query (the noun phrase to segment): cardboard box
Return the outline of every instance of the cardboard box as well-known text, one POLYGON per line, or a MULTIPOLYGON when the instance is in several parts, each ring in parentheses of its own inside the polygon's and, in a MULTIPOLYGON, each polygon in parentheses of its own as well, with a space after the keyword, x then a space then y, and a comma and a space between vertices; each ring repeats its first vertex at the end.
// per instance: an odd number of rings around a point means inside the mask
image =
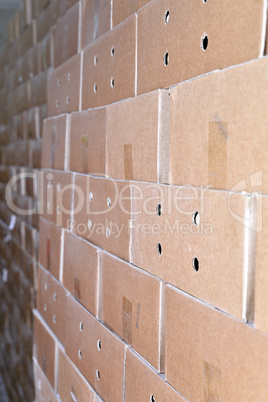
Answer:
POLYGON ((58 401, 57 396, 43 372, 36 359, 34 357, 33 359, 34 383, 35 385, 35 401, 38 402, 44 402, 48 399, 52 402, 56 402, 58 401))
POLYGON ((60 66, 51 73, 49 77, 48 90, 48 116, 57 115, 63 113, 68 113, 80 110, 81 88, 81 62, 82 55, 80 53, 69 60, 60 66))
POLYGON ((89 173, 96 175, 105 176, 106 162, 106 108, 100 108, 81 112, 73 113, 71 115, 70 144, 70 170, 83 173, 89 173))
POLYGON ((60 2, 60 15, 62 16, 80 0, 65 0, 60 2))
POLYGON ((52 31, 50 31, 39 44, 39 55, 40 71, 44 71, 48 69, 49 67, 53 66, 54 54, 54 47, 53 36, 52 31))
POLYGON ((60 276, 60 264, 61 248, 61 244, 62 228, 40 217, 40 232, 39 255, 39 263, 49 271, 55 278, 59 280, 60 276))
POLYGON ((40 126, 40 122, 41 118, 40 113, 41 107, 35 107, 37 108, 32 108, 27 110, 25 113, 25 124, 26 134, 27 132, 26 138, 31 139, 37 139, 41 137, 40 126))
POLYGON ((268 338, 250 326, 239 321, 209 306, 174 288, 167 287, 166 306, 166 380, 188 400, 265 400, 268 390, 268 385, 265 379, 267 375, 268 338))
POLYGON ((266 134, 267 116, 264 109, 268 93, 266 84, 268 73, 268 57, 207 75, 174 87, 171 92, 170 171, 171 175, 170 180, 173 184, 184 184, 196 187, 210 187, 224 190, 243 191, 254 192, 262 179, 262 193, 268 193, 267 170, 266 156, 263 151, 266 145, 266 134), (201 104, 205 106, 200 108, 201 104))
POLYGON ((127 1, 122 2, 119 0, 113 0, 112 7, 112 26, 114 27, 126 19, 131 15, 136 12, 150 1, 151 0, 138 0, 134 2, 130 0, 125 0, 127 1))
POLYGON ((31 24, 31 25, 24 30, 20 37, 21 50, 21 54, 23 55, 32 47, 36 45, 37 41, 37 29, 36 22, 34 19, 31 24))
POLYGON ((21 84, 21 85, 16 88, 15 93, 16 98, 14 114, 19 113, 29 108, 31 103, 31 89, 30 82, 28 81, 21 84))
POLYGON ((126 343, 130 345, 158 371, 163 372, 164 368, 164 289, 163 282, 141 270, 132 266, 121 260, 104 252, 101 259, 101 305, 102 313, 101 318, 105 325, 120 336, 126 343))
POLYGON ((82 374, 104 400, 115 401, 119 401, 123 399, 124 371, 125 344, 93 317, 71 297, 67 295, 66 318, 66 333, 68 333, 66 340, 66 353, 82 374))
POLYGON ((64 345, 66 340, 65 333, 65 329, 66 321, 65 323, 66 313, 65 315, 66 307, 66 291, 60 283, 54 279, 49 272, 44 269, 39 265, 38 270, 37 304, 37 309, 53 332, 62 344, 64 345))
POLYGON ((34 318, 34 330, 33 351, 33 355, 36 359, 42 370, 46 376, 52 387, 54 388, 55 372, 55 340, 50 330, 40 315, 37 310, 33 310, 34 318))
POLYGON ((65 288, 89 311, 95 316, 98 317, 99 302, 99 280, 100 250, 88 242, 66 231, 64 237, 63 277, 62 281, 65 288))
POLYGON ((19 83, 21 79, 25 81, 35 76, 39 73, 39 59, 38 46, 36 45, 28 50, 24 55, 22 59, 22 70, 21 75, 17 78, 19 83))
POLYGON ((196 297, 242 320, 252 319, 254 286, 251 281, 254 274, 254 262, 251 257, 254 253, 254 248, 251 239, 250 226, 254 208, 253 199, 248 194, 240 193, 231 193, 206 189, 169 186, 136 182, 131 182, 132 203, 131 244, 131 263, 196 297))
POLYGON ((70 229, 75 233, 96 245, 129 262, 130 256, 129 250, 130 246, 130 236, 129 223, 131 211, 130 198, 130 189, 129 182, 109 180, 101 178, 96 178, 76 173, 75 177, 74 206, 74 210, 70 224, 70 229))
POLYGON ((71 217, 72 205, 72 191, 73 177, 72 173, 67 173, 59 171, 54 170, 52 171, 48 170, 44 170, 43 173, 42 183, 40 184, 41 188, 40 200, 41 204, 40 207, 40 215, 52 222, 53 222, 60 226, 65 227, 68 225, 71 217))
POLYGON ((264 49, 266 17, 266 1, 257 1, 251 0, 246 3, 242 0, 238 0, 235 5, 231 0, 222 0, 215 2, 197 0, 185 2, 173 0, 168 5, 162 0, 153 0, 138 12, 137 45, 138 50, 137 61, 137 94, 145 93, 160 88, 166 88, 178 83, 217 69, 221 69, 262 56, 264 49), (240 21, 247 21, 246 25, 240 21))
POLYGON ((32 78, 30 82, 31 84, 31 107, 34 107, 39 106, 47 102, 47 84, 48 72, 44 71, 39 74, 33 78, 32 78))
POLYGON ((138 355, 132 350, 129 347, 126 352, 125 394, 125 400, 130 402, 143 401, 185 401, 185 399, 168 384, 152 367, 148 365, 146 361, 138 357, 138 355))
POLYGON ((136 14, 114 29, 95 41, 84 50, 83 71, 82 108, 85 109, 106 105, 135 95, 135 64, 136 42, 136 14))
POLYGON ((81 51, 81 42, 82 7, 82 3, 78 2, 61 18, 57 21, 55 29, 54 38, 54 67, 57 67, 81 51))
POLYGON ((77 369, 65 353, 59 348, 58 383, 58 394, 62 401, 66 401, 70 399, 70 396, 73 400, 80 401, 85 401, 92 402, 96 401, 93 389, 77 369))
POLYGON ((32 154, 32 167, 35 169, 41 169, 41 161, 42 143, 42 139, 38 139, 36 140, 32 140, 30 143, 30 150, 32 154))
POLYGON ((42 159, 42 168, 48 168, 60 170, 68 170, 69 166, 69 115, 63 115, 47 119, 43 123, 43 136, 42 159))
POLYGON ((48 33, 50 29, 56 22, 59 17, 60 9, 60 2, 57 0, 51 0, 48 6, 41 11, 41 7, 39 7, 40 13, 36 21, 37 29, 37 42, 40 42, 48 33))
POLYGON ((94 41, 105 33, 110 30, 111 10, 111 2, 107 0, 101 0, 97 2, 93 2, 90 0, 83 0, 83 8, 82 39, 82 46, 84 47, 94 41))
POLYGON ((169 101, 170 97, 168 91, 159 90, 148 94, 113 104, 107 107, 107 126, 106 130, 107 142, 107 172, 108 177, 124 180, 142 180, 150 182, 168 182, 169 150, 169 101))

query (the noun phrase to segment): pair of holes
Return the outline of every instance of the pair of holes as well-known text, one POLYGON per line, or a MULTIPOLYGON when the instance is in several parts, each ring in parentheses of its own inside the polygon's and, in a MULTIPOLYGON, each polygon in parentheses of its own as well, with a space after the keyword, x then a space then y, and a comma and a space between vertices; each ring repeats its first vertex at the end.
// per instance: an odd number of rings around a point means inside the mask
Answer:
MULTIPOLYGON (((192 261, 192 265, 194 270, 197 272, 199 271, 199 261, 197 257, 194 257, 192 261)), ((157 243, 157 247, 156 247, 158 255, 161 256, 162 252, 162 247, 160 243, 157 243)))
MULTIPOLYGON (((112 76, 110 82, 111 88, 114 88, 115 82, 113 77, 112 76)), ((96 94, 97 92, 97 85, 98 84, 94 83, 93 88, 94 93, 96 94)))
MULTIPOLYGON (((206 51, 208 47, 208 36, 205 34, 204 34, 201 39, 201 49, 204 51, 206 51)), ((166 67, 169 63, 169 53, 167 52, 165 52, 163 58, 163 62, 166 67)))
MULTIPOLYGON (((96 54, 94 57, 94 65, 96 66, 98 62, 98 57, 96 54)), ((111 48, 111 55, 113 58, 115 51, 115 49, 113 45, 111 48)))

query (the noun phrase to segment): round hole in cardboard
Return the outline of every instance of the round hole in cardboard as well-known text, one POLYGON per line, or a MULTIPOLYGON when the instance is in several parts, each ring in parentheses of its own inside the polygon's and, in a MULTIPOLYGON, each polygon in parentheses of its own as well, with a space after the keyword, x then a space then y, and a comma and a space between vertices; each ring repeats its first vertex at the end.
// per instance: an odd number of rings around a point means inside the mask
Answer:
POLYGON ((156 247, 158 255, 161 256, 162 252, 162 247, 160 243, 159 244, 158 242, 156 247))
POLYGON ((111 232, 110 231, 110 227, 107 227, 106 230, 106 236, 109 237, 110 237, 111 232))
POLYGON ((115 78, 111 77, 111 87, 114 88, 114 79, 115 78))
POLYGON ((168 52, 165 52, 163 58, 163 62, 165 66, 167 66, 169 62, 169 56, 168 52))
POLYGON ((56 324, 57 318, 56 320, 56 315, 53 315, 53 323, 56 324))
POLYGON ((61 84, 61 81, 58 77, 57 82, 57 83, 58 88, 61 84))
POLYGON ((113 57, 114 56, 114 52, 115 52, 114 46, 112 46, 111 49, 111 56, 113 57))
POLYGON ((78 355, 79 359, 82 359, 82 351, 80 348, 78 351, 78 355))
POLYGON ((201 47, 203 51, 206 51, 208 47, 208 37, 205 33, 202 37, 201 42, 201 47))
POLYGON ((89 218, 88 223, 88 229, 91 229, 92 226, 92 222, 89 218))
POLYGON ((150 398, 150 402, 155 402, 156 400, 153 394, 151 394, 150 398))
POLYGON ((96 370, 96 377, 99 381, 100 379, 100 371, 98 370, 96 370))
POLYGON ((100 350, 101 350, 101 340, 98 340, 97 343, 97 349, 100 350))
POLYGON ((96 54, 94 57, 94 64, 96 67, 97 64, 98 58, 96 54))
POLYGON ((67 76, 67 81, 70 82, 71 78, 71 73, 68 73, 67 76))
POLYGON ((156 211, 157 211, 157 215, 160 216, 161 216, 162 210, 161 204, 159 204, 161 203, 157 204, 156 211))
POLYGON ((192 220, 194 225, 197 226, 199 225, 200 221, 200 216, 198 211, 194 211, 194 212, 192 216, 192 220))
POLYGON ((93 193, 91 192, 89 192, 89 201, 92 201, 93 199, 93 193))
POLYGON ((111 205, 111 199, 109 196, 107 199, 107 205, 110 209, 111 205))
POLYGON ((79 327, 81 332, 82 330, 83 332, 83 322, 80 322, 79 327))
POLYGON ((60 214, 60 206, 57 206, 57 214, 60 214))
POLYGON ((195 271, 198 272, 199 268, 199 262, 198 258, 194 257, 192 261, 192 265, 195 271))
POLYGON ((59 107, 60 103, 59 100, 56 100, 56 107, 59 107))
POLYGON ((70 102, 70 97, 68 95, 66 98, 66 104, 69 104, 70 102))
POLYGON ((48 305, 44 304, 44 311, 47 311, 47 306, 48 305))
POLYGON ((53 296, 54 301, 58 300, 57 299, 57 293, 55 292, 53 296))
POLYGON ((165 16, 164 19, 166 25, 169 21, 170 13, 168 9, 165 13, 165 16))
POLYGON ((97 85, 95 82, 93 87, 94 91, 95 95, 97 92, 97 85))

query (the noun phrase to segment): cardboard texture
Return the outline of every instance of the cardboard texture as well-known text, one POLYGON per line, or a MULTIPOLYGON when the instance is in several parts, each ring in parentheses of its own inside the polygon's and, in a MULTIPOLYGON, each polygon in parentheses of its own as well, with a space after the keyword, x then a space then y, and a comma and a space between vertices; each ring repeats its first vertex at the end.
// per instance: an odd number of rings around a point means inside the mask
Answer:
POLYGON ((177 392, 154 370, 148 364, 129 348, 126 350, 126 374, 125 385, 125 400, 129 402, 142 401, 168 401, 172 402, 179 401, 185 401, 185 399, 177 392))
POLYGON ((110 30, 111 8, 111 2, 107 0, 92 1, 90 0, 83 0, 82 25, 82 46, 84 47, 86 46, 108 31, 110 30))
POLYGON ((84 49, 83 70, 82 107, 82 109, 86 109, 109 104, 135 95, 135 63, 136 41, 136 15, 134 15, 110 32, 109 32, 84 49))
POLYGON ((268 390, 265 379, 267 374, 268 338, 250 326, 204 304, 180 291, 167 287, 166 306, 166 380, 188 400, 265 400, 268 390))
POLYGON ((257 190, 261 183, 263 193, 268 193, 267 166, 265 153, 267 117, 266 111, 268 58, 261 59, 222 71, 213 73, 182 84, 175 87, 171 90, 171 121, 170 144, 170 181, 174 184, 185 184, 198 187, 207 186, 222 190, 245 191, 252 192, 257 190))
POLYGON ((107 122, 106 126, 107 146, 107 172, 108 177, 124 180, 139 180, 151 182, 168 182, 169 150, 169 92, 160 90, 145 95, 113 104, 107 107, 107 122))
POLYGON ((130 189, 128 181, 118 181, 92 177, 76 173, 75 177, 74 206, 71 225, 71 230, 76 234, 111 253, 129 262, 130 256, 129 250, 130 246, 130 237, 129 222, 131 213, 130 196, 130 189))
POLYGON ((70 170, 83 173, 89 173, 96 175, 105 176, 106 164, 106 108, 100 108, 82 112, 72 113, 71 116, 70 141, 70 170))
POLYGON ((35 401, 38 402, 45 402, 49 399, 52 402, 56 402, 58 401, 57 396, 55 392, 51 386, 35 358, 34 357, 33 362, 34 377, 35 389, 36 398, 35 401))
POLYGON ((40 225, 39 229, 40 233, 39 252, 39 263, 51 273, 55 278, 59 280, 60 265, 61 243, 62 229, 58 226, 53 223, 46 220, 40 217, 40 225))
POLYGON ((196 0, 188 2, 174 0, 168 3, 162 0, 154 0, 138 12, 137 63, 137 93, 139 94, 151 91, 158 88, 165 88, 216 69, 221 69, 259 57, 263 55, 266 18, 266 1, 257 1, 251 0, 246 3, 242 0, 238 0, 235 4, 230 0, 222 0, 215 2, 196 0))
POLYGON ((250 280, 252 275, 250 255, 252 251, 249 243, 249 248, 244 250, 247 223, 246 218, 253 210, 252 197, 242 194, 230 193, 205 189, 169 186, 132 182, 131 187, 132 200, 131 247, 131 263, 147 271, 173 285, 240 319, 246 320, 251 318, 252 310, 252 284, 250 280))
POLYGON ((38 16, 37 21, 36 19, 37 33, 37 42, 40 42, 48 33, 51 27, 53 27, 59 16, 60 8, 60 2, 57 0, 52 0, 47 7, 42 10, 38 16))
POLYGON ((150 1, 151 0, 137 0, 133 1, 129 0, 122 2, 119 0, 113 0, 112 7, 112 21, 113 27, 114 27, 126 19, 131 15, 136 12, 150 1))
POLYGON ((54 56, 53 52, 54 46, 53 36, 52 31, 50 31, 39 44, 39 55, 40 71, 44 71, 46 70, 53 65, 54 56))
POLYGON ((77 0, 64 0, 66 1, 61 1, 60 4, 60 15, 62 16, 71 8, 79 1, 77 0))
POLYGON ((24 54, 32 47, 36 45, 37 41, 37 29, 36 22, 37 21, 33 20, 30 26, 25 29, 21 35, 19 39, 20 39, 21 54, 23 55, 24 54))
POLYGON ((34 107, 42 105, 47 102, 47 79, 48 73, 49 72, 45 71, 39 74, 33 78, 32 78, 30 82, 31 84, 31 107, 34 107))
POLYGON ((49 77, 48 90, 48 116, 57 115, 63 113, 69 113, 73 111, 78 111, 80 108, 80 96, 81 74, 81 53, 80 53, 64 63, 52 72, 49 77))
POLYGON ((54 379, 55 371, 54 373, 55 351, 55 341, 48 329, 46 325, 39 314, 35 309, 34 312, 34 334, 33 355, 36 359, 42 370, 46 376, 52 387, 54 388, 54 379))
POLYGON ((124 366, 125 344, 114 335, 88 313, 74 300, 67 295, 66 322, 66 331, 69 335, 66 341, 66 353, 81 372, 97 392, 104 400, 115 401, 122 400, 123 396, 124 366))
POLYGON ((52 277, 48 271, 47 271, 40 266, 38 268, 37 304, 37 308, 39 312, 42 316, 50 328, 59 340, 64 346, 65 343, 65 325, 66 296, 66 291, 59 282, 52 277))
POLYGON ((54 38, 54 67, 57 67, 61 64, 69 59, 76 54, 81 50, 81 46, 80 42, 81 38, 81 22, 82 3, 78 2, 61 18, 57 22, 55 29, 54 38))
POLYGON ((67 170, 69 165, 69 115, 62 115, 56 117, 50 118, 45 120, 43 124, 43 136, 42 159, 42 163, 41 161, 42 168, 62 170, 67 170))
POLYGON ((98 289, 99 283, 98 279, 99 273, 99 256, 100 250, 98 249, 88 242, 70 233, 65 232, 64 241, 63 277, 63 285, 83 306, 95 316, 98 317, 98 296, 99 298, 98 289))
POLYGON ((102 312, 102 321, 123 339, 126 343, 130 345, 141 355, 158 371, 164 371, 164 346, 163 342, 164 328, 164 320, 163 313, 164 303, 163 282, 152 276, 104 252, 101 259, 101 278, 102 300, 101 304, 102 312))
POLYGON ((58 371, 59 375, 58 382, 58 393, 62 401, 72 400, 94 402, 95 400, 94 392, 92 388, 64 352, 59 348, 59 362, 58 371))

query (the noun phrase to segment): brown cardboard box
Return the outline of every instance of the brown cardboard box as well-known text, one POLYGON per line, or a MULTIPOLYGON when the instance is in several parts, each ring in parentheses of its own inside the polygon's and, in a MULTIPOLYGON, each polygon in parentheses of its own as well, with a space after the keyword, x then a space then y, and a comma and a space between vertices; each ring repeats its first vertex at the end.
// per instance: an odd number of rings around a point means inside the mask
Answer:
POLYGON ((64 0, 60 2, 60 15, 62 16, 80 0, 64 0))
POLYGON ((140 180, 151 182, 168 182, 169 150, 169 101, 170 97, 168 91, 159 90, 145 95, 113 104, 107 107, 107 126, 106 131, 107 141, 107 176, 115 179, 140 180))
POLYGON ((61 18, 57 22, 55 29, 54 38, 54 67, 58 67, 58 66, 66 61, 76 54, 81 51, 81 31, 82 15, 81 17, 82 9, 82 3, 78 2, 61 18))
POLYGON ((126 98, 135 96, 135 69, 136 37, 136 14, 110 32, 109 32, 84 49, 83 72, 82 108, 86 109, 98 106, 104 106, 111 103, 126 98))
POLYGON ((106 108, 99 108, 82 112, 72 113, 71 116, 70 143, 70 170, 83 173, 89 173, 96 175, 105 176, 106 162, 106 108))
POLYGON ((127 261, 130 259, 130 236, 129 223, 131 211, 130 198, 130 189, 129 182, 109 180, 101 178, 95 178, 80 174, 75 174, 75 181, 76 188, 74 192, 74 212, 72 216, 73 220, 70 224, 70 229, 76 234, 90 241, 94 244, 102 248, 127 261))
POLYGON ((107 0, 102 0, 95 2, 88 0, 83 0, 83 9, 82 40, 82 46, 84 47, 94 41, 105 33, 110 30, 111 10, 111 2, 107 0))
POLYGON ((66 340, 66 353, 81 372, 87 380, 104 400, 115 401, 119 401, 123 399, 124 370, 125 348, 125 344, 111 332, 93 317, 71 297, 67 295, 66 322, 66 333, 68 333, 66 340))
POLYGON ((16 98, 15 109, 16 113, 20 113, 25 110, 29 108, 31 103, 31 89, 30 82, 28 81, 21 84, 21 85, 16 88, 15 93, 16 98))
POLYGON ((44 71, 48 69, 49 67, 53 66, 54 53, 53 52, 54 47, 53 36, 52 31, 50 31, 39 44, 39 55, 40 61, 39 59, 40 67, 40 71, 44 71))
POLYGON ((195 187, 208 186, 218 189, 238 191, 255 191, 259 182, 258 178, 263 180, 262 185, 262 192, 268 193, 266 154, 262 151, 266 148, 266 127, 268 123, 265 108, 267 96, 268 58, 266 57, 236 67, 213 73, 179 85, 171 89, 171 104, 170 161, 171 183, 191 185, 195 187))
POLYGON ((20 37, 21 50, 21 54, 24 55, 28 49, 29 50, 32 47, 36 45, 37 41, 37 37, 36 22, 34 19, 31 24, 24 30, 20 37))
POLYGON ((41 160, 42 142, 43 142, 42 139, 38 139, 36 140, 32 140, 30 143, 30 150, 32 154, 32 167, 35 169, 41 169, 41 160))
POLYGON ((65 353, 59 348, 58 384, 58 394, 62 401, 73 400, 80 401, 95 402, 95 398, 93 389, 77 369, 65 353))
POLYGON ((61 246, 62 228, 40 217, 40 231, 39 254, 39 263, 49 271, 56 279, 60 280, 60 266, 61 246))
POLYGON ((44 374, 37 361, 34 357, 33 360, 34 381, 35 385, 35 401, 38 402, 45 402, 49 399, 52 402, 56 402, 58 401, 57 396, 55 392, 51 386, 48 380, 44 374))
POLYGON ((167 287, 166 304, 166 380, 188 400, 233 400, 242 401, 265 400, 268 390, 268 385, 266 381, 267 373, 268 345, 268 338, 250 326, 239 321, 171 287, 167 287))
POLYGON ((47 119, 43 123, 43 136, 42 159, 42 168, 48 168, 60 170, 68 170, 69 166, 69 115, 63 115, 47 119))
POLYGON ((54 372, 55 362, 55 340, 50 330, 36 309, 33 311, 34 317, 34 332, 33 355, 36 359, 42 370, 46 376, 52 387, 54 388, 55 370, 54 372))
POLYGON ((42 10, 39 7, 40 13, 36 21, 37 29, 37 42, 40 42, 48 33, 51 27, 53 27, 59 16, 60 8, 60 2, 57 0, 51 0, 48 6, 42 10))
POLYGON ((102 313, 101 317, 104 324, 121 337, 126 343, 130 345, 158 371, 162 372, 164 368, 164 287, 163 282, 141 270, 132 266, 121 260, 104 252, 101 261, 101 303, 102 313))
POLYGON ((17 77, 17 81, 20 82, 21 80, 25 81, 35 76, 39 73, 39 58, 38 45, 36 45, 28 50, 20 60, 22 60, 22 69, 21 73, 22 74, 17 77))
POLYGON ((129 348, 126 351, 125 396, 125 400, 129 402, 144 401, 167 401, 171 402, 184 401, 186 400, 168 384, 157 372, 135 353, 129 348))
POLYGON ((62 227, 67 227, 71 217, 72 205, 72 195, 73 191, 72 187, 73 179, 73 174, 54 170, 43 170, 43 180, 41 184, 41 196, 40 215, 62 227))
POLYGON ((114 27, 123 21, 138 10, 148 3, 151 0, 139 0, 135 1, 127 0, 123 2, 119 0, 113 0, 112 7, 112 26, 114 27))
POLYGON ((26 138, 30 139, 35 138, 37 139, 41 137, 40 126, 40 119, 41 121, 40 114, 40 107, 36 107, 38 108, 34 108, 28 109, 25 113, 25 118, 26 130, 27 134, 26 138))
POLYGON ((170 87, 175 84, 214 70, 224 68, 256 58, 263 55, 266 18, 266 0, 257 1, 249 0, 246 4, 243 0, 239 0, 234 4, 232 0, 222 0, 215 2, 196 0, 186 2, 174 0, 168 3, 162 0, 154 0, 138 12, 138 41, 137 46, 138 50, 137 63, 137 93, 140 94, 160 88, 170 87))
POLYGON ((57 115, 63 113, 68 113, 80 110, 81 88, 81 52, 60 66, 51 73, 49 77, 48 90, 48 116, 57 115))
POLYGON ((63 280, 62 281, 65 288, 70 291, 73 296, 88 310, 95 316, 98 317, 99 299, 99 268, 100 250, 88 242, 66 231, 64 238, 63 276, 63 280))
POLYGON ((48 71, 43 71, 33 78, 31 80, 31 107, 34 107, 39 106, 47 102, 47 83, 48 71))
POLYGON ((231 193, 212 190, 132 182, 131 187, 132 200, 131 247, 131 263, 147 271, 169 283, 240 319, 246 320, 252 318, 254 285, 252 284, 253 268, 254 264, 251 257, 254 250, 249 227, 251 222, 247 220, 248 216, 252 218, 254 205, 252 197, 243 193, 231 193))
POLYGON ((44 269, 39 265, 38 270, 38 277, 37 300, 37 308, 39 312, 42 316, 50 328, 59 340, 64 346, 65 343, 65 321, 66 313, 65 315, 66 307, 66 291, 60 283, 53 278, 49 272, 44 269))

